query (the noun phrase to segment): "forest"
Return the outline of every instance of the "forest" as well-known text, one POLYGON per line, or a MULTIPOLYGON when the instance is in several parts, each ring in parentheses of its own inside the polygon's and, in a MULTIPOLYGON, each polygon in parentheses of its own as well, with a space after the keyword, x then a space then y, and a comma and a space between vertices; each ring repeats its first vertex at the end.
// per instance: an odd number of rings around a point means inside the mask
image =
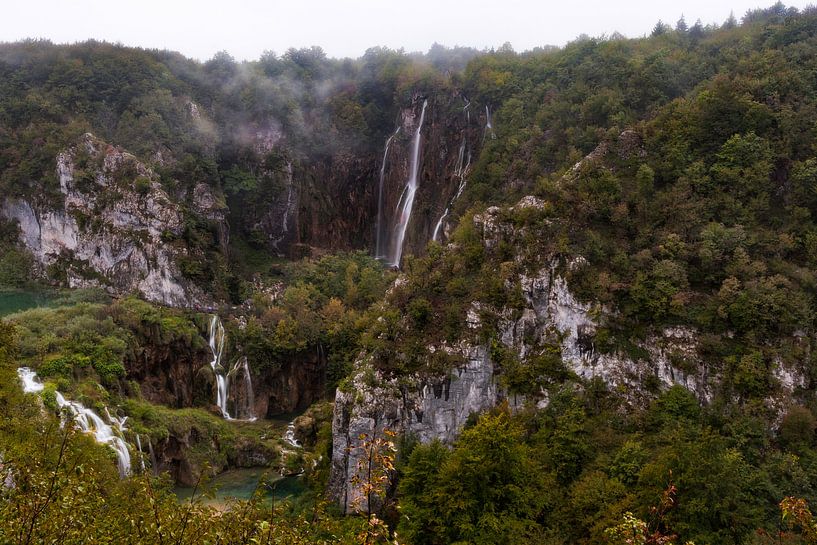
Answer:
POLYGON ((63 46, 39 40, 0 44, 0 543, 270 543, 759 545, 817 543, 817 414, 817 77, 817 11, 776 4, 715 25, 659 22, 642 38, 582 36, 562 47, 482 50, 436 45, 424 54, 374 47, 357 59, 331 59, 318 47, 266 53, 258 60, 238 62, 225 51, 202 63, 175 53, 91 41, 63 46), (218 476, 253 469, 261 475, 240 499, 219 496, 218 476), (397 261, 387 262, 380 246, 397 242, 397 261), (101 440, 100 424, 83 424, 91 411, 112 432, 101 440), (292 480, 299 491, 282 498, 274 489, 292 480))

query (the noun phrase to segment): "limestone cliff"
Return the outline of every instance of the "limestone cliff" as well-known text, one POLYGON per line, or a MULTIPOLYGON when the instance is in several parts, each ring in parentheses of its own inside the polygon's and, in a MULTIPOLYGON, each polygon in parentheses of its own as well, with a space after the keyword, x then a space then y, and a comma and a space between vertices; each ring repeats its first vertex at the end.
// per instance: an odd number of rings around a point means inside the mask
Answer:
MULTIPOLYGON (((547 406, 549 393, 544 387, 515 396, 504 381, 502 365, 496 360, 497 346, 522 362, 555 349, 566 372, 568 387, 582 388, 599 379, 627 404, 644 406, 659 392, 677 384, 689 390, 704 404, 711 401, 720 384, 719 369, 711 368, 703 352, 700 332, 682 325, 647 328, 645 335, 628 347, 599 346, 597 334, 616 317, 616 311, 601 304, 580 300, 571 290, 567 280, 571 273, 589 264, 582 256, 566 257, 555 252, 541 250, 553 221, 544 216, 548 203, 530 195, 509 208, 492 207, 472 217, 473 226, 486 250, 512 248, 512 256, 505 256, 507 268, 515 272, 505 280, 506 288, 522 295, 513 305, 496 307, 486 300, 471 301, 458 343, 427 347, 429 355, 440 349, 459 356, 463 363, 443 375, 387 376, 378 371, 370 354, 361 355, 351 384, 336 393, 333 423, 333 455, 329 491, 345 512, 367 507, 354 481, 363 452, 361 448, 364 438, 381 437, 386 429, 414 436, 423 443, 436 439, 450 444, 456 439, 469 417, 507 401, 512 411, 524 405, 547 406), (537 214, 545 218, 530 224, 519 219, 537 214)), ((796 364, 778 362, 772 372, 776 382, 774 394, 765 401, 775 411, 791 402, 796 389, 807 383, 807 360, 796 364)), ((640 153, 635 133, 623 133, 618 147, 602 146, 566 174, 561 183, 569 183, 577 171, 590 161, 600 161, 609 153, 640 153), (628 145, 633 151, 621 151, 628 145)), ((450 244, 444 252, 459 252, 457 244, 450 244)))
MULTIPOLYGON (((185 218, 182 206, 168 194, 153 171, 127 152, 104 143, 90 134, 85 134, 77 144, 56 156, 56 168, 60 192, 58 202, 34 196, 27 198, 5 198, 0 205, 0 215, 19 224, 21 241, 33 255, 41 271, 73 288, 101 286, 113 294, 137 292, 150 301, 176 306, 186 306, 203 303, 206 299, 199 289, 183 277, 177 260, 189 252, 184 245, 172 242, 184 231, 185 218)), ((219 222, 220 213, 208 188, 204 186, 196 190, 196 201, 219 222)))

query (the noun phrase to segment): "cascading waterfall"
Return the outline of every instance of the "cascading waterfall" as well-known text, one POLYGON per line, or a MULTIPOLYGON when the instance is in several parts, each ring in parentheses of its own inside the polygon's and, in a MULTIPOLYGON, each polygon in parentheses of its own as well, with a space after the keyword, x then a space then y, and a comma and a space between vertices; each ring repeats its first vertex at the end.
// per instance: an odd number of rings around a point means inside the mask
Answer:
POLYGON ((18 375, 23 383, 23 389, 24 393, 34 393, 41 392, 44 388, 44 384, 38 381, 36 376, 36 372, 26 367, 22 367, 17 370, 18 375))
POLYGON ((283 438, 286 443, 295 448, 301 448, 301 444, 297 440, 295 434, 295 424, 293 419, 288 425, 284 434, 283 438))
POLYGON ((378 208, 376 228, 376 244, 375 257, 379 259, 385 257, 382 245, 383 224, 383 191, 386 168, 387 159, 391 143, 400 131, 399 126, 394 133, 387 139, 380 171, 378 201, 378 208))
POLYGON ((467 163, 465 159, 466 155, 466 140, 464 136, 459 149, 458 161, 455 176, 459 179, 459 183, 457 191, 451 200, 438 221, 433 231, 432 240, 437 241, 444 222, 450 212, 450 208, 462 193, 466 185, 466 177, 471 161, 471 154, 468 150, 467 157, 467 163))
MULTIPOLYGON (((106 407, 106 414, 111 422, 115 425, 118 433, 98 415, 78 402, 68 400, 59 392, 54 392, 57 405, 60 410, 67 410, 73 418, 74 424, 83 432, 92 434, 97 443, 108 445, 116 452, 120 476, 124 477, 131 474, 131 459, 127 445, 123 439, 127 417, 117 418, 111 416, 106 407)), ((23 367, 17 371, 23 385, 23 392, 28 393, 35 393, 43 391, 44 385, 38 381, 36 374, 33 370, 23 367)))
POLYGON ((209 330, 209 346, 213 355, 213 358, 210 365, 216 377, 216 403, 225 419, 232 419, 227 408, 227 378, 221 363, 225 340, 225 331, 222 323, 220 319, 217 315, 212 315, 209 330))
POLYGON ((392 266, 399 267, 401 261, 405 236, 412 210, 415 196, 418 185, 419 163, 420 154, 421 134, 427 104, 427 100, 424 100, 418 125, 413 140, 410 175, 404 190, 404 194, 398 206, 401 204, 397 219, 398 221, 395 227, 394 238, 391 250, 390 263, 392 266))
MULTIPOLYGON (((224 418, 228 420, 234 420, 228 409, 228 394, 230 390, 231 380, 236 377, 239 373, 243 375, 244 396, 241 396, 239 392, 234 392, 235 404, 235 418, 251 421, 257 420, 254 411, 254 397, 251 374, 247 358, 243 356, 237 359, 227 372, 222 362, 223 353, 226 337, 225 331, 220 318, 216 315, 212 315, 210 325, 208 342, 213 356, 211 367, 216 377, 216 403, 221 411, 224 418)), ((232 385, 238 385, 237 381, 233 380, 232 385)))

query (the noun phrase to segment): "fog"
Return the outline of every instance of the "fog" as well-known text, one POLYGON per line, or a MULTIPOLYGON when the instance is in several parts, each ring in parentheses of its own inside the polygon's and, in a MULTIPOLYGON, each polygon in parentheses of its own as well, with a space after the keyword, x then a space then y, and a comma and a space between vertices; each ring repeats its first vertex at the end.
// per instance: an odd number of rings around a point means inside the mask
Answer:
MULTIPOLYGON (((517 52, 545 45, 562 45, 582 34, 597 36, 619 32, 630 38, 648 34, 659 19, 672 25, 683 15, 690 26, 699 18, 703 24, 722 23, 732 11, 738 19, 749 9, 771 6, 772 1, 760 3, 756 0, 662 0, 642 1, 576 0, 569 2, 542 0, 502 0, 488 1, 416 0, 399 2, 392 0, 234 0, 230 2, 205 0, 104 0, 4 0, 0 20, 0 41, 14 41, 26 38, 46 38, 58 43, 81 41, 91 38, 135 46, 175 50, 204 61, 223 49, 239 60, 255 60, 266 50, 282 52, 291 47, 320 46, 333 57, 358 57, 370 46, 382 46, 409 51, 427 51, 433 43, 484 48, 498 47, 509 41, 517 52)), ((786 5, 802 8, 807 4, 800 0, 786 5)))

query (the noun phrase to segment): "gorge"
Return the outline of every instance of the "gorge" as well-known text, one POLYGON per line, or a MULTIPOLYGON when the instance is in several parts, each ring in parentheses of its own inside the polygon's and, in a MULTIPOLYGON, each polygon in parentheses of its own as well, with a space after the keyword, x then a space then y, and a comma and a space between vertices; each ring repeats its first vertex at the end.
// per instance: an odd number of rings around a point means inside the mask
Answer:
POLYGON ((487 544, 706 543, 721 545, 809 542, 808 505, 817 505, 817 377, 814 354, 817 299, 817 80, 817 13, 780 5, 715 25, 657 24, 650 35, 632 39, 611 35, 523 52, 433 46, 426 54, 374 47, 357 59, 331 59, 319 48, 294 49, 241 62, 222 52, 203 62, 175 53, 92 41, 68 45, 31 41, 0 44, 0 509, 0 543, 321 543, 487 544))

